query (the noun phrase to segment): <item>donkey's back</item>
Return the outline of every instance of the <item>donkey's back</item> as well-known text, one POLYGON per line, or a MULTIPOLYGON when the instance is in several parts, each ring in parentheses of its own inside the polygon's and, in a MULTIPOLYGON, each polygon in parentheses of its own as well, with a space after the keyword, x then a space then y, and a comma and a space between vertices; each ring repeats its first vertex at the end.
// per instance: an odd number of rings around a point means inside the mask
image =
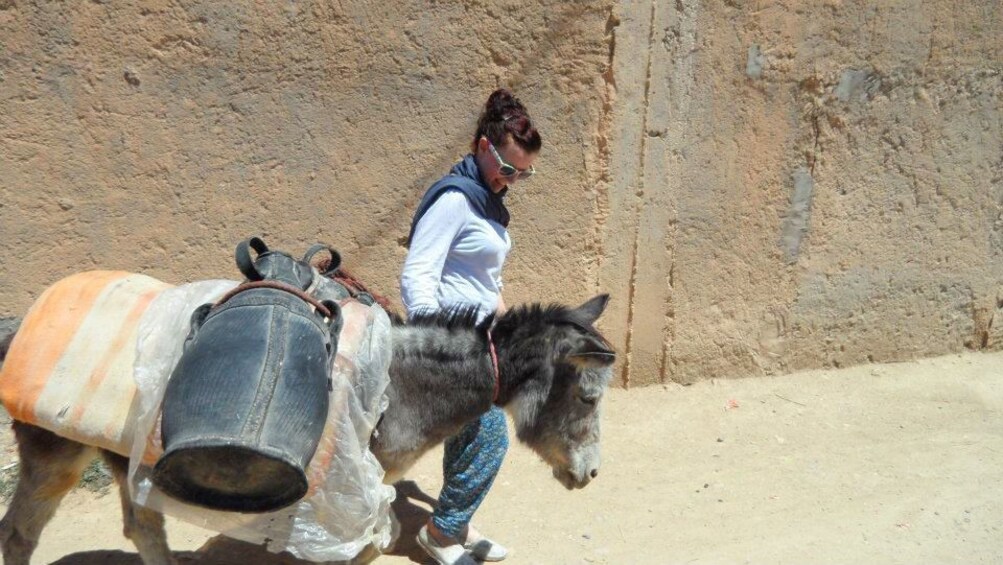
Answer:
POLYGON ((129 420, 136 389, 132 374, 140 319, 154 299, 171 285, 143 275, 117 271, 89 271, 65 278, 46 289, 29 310, 12 337, 1 336, 5 360, 0 372, 0 400, 15 420, 36 425, 64 437, 123 454, 128 454, 132 441, 129 420))

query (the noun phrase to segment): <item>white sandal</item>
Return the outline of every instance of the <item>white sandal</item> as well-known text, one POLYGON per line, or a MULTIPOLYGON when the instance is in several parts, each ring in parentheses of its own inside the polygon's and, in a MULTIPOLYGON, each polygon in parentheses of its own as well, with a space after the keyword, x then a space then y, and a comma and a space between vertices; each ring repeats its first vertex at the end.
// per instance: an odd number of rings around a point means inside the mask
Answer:
POLYGON ((462 542, 463 548, 469 551, 475 557, 483 561, 494 562, 500 561, 506 558, 508 554, 508 549, 496 542, 484 536, 477 529, 468 524, 466 536, 462 542))
POLYGON ((418 543, 426 552, 431 557, 440 565, 477 565, 477 561, 472 558, 466 551, 462 545, 458 543, 447 545, 440 545, 428 532, 427 524, 420 529, 416 538, 418 543))

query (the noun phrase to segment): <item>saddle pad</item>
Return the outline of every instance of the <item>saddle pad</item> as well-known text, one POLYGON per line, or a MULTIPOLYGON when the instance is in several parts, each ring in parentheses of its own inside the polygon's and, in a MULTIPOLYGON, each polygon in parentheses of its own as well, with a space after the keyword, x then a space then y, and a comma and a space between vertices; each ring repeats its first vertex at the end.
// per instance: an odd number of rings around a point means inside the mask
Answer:
POLYGON ((140 320, 154 298, 171 285, 144 275, 118 271, 90 271, 69 276, 46 289, 29 310, 12 342, 0 374, 0 400, 13 418, 36 425, 64 437, 127 455, 132 440, 131 410, 136 390, 132 369, 136 354, 136 337, 140 320))

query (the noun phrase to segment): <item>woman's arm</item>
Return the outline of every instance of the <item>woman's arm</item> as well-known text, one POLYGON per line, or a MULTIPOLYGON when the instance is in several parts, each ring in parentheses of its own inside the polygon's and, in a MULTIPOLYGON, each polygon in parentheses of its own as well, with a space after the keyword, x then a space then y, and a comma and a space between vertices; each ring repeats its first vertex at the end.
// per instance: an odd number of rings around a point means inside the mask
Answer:
POLYGON ((401 287, 402 299, 409 316, 424 310, 435 311, 440 307, 436 296, 444 264, 456 236, 464 226, 470 213, 466 198, 461 192, 450 190, 440 196, 419 221, 415 229, 401 276, 401 287))

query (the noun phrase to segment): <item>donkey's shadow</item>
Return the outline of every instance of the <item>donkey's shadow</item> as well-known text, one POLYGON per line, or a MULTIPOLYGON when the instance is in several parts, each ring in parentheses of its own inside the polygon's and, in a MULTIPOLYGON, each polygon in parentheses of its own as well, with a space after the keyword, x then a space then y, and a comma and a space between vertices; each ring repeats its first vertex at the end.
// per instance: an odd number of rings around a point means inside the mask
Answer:
POLYGON ((413 563, 433 563, 423 549, 417 544, 416 537, 420 529, 428 520, 437 504, 437 500, 422 491, 417 484, 409 480, 402 480, 395 484, 396 498, 392 505, 393 511, 399 525, 396 542, 389 554, 394 555, 407 556, 413 563))
MULTIPOLYGON (((395 545, 385 553, 391 555, 404 556, 414 563, 432 563, 415 540, 418 531, 427 521, 436 504, 436 500, 424 492, 413 481, 405 480, 394 484, 397 495, 392 505, 393 511, 399 523, 399 531, 395 545)), ((258 565, 317 565, 315 563, 298 559, 286 553, 278 554, 271 553, 263 547, 219 535, 209 540, 195 552, 174 552, 173 554, 179 565, 247 565, 251 563, 258 565)), ((51 565, 143 565, 138 554, 124 551, 99 551, 74 552, 55 561, 51 565)))

